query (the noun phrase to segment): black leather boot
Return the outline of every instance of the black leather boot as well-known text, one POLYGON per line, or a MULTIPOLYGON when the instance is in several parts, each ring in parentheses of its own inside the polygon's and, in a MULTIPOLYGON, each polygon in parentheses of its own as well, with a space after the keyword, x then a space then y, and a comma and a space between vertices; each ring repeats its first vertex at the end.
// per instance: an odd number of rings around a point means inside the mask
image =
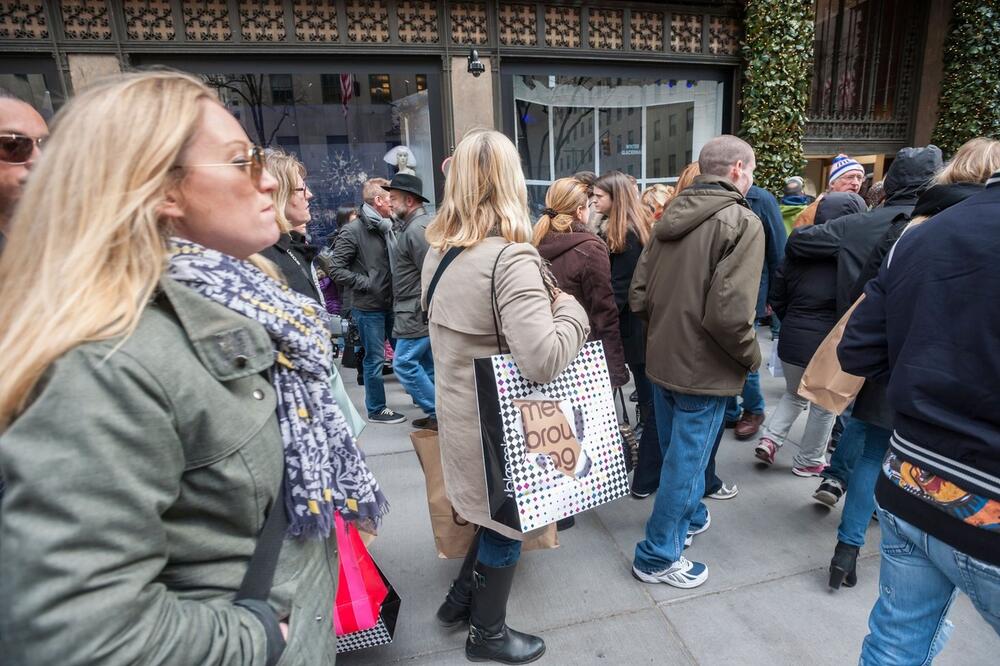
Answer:
POLYGON ((436 617, 441 625, 450 628, 467 625, 469 621, 473 587, 473 572, 480 540, 480 532, 477 530, 467 553, 464 559, 458 575, 451 585, 444 602, 437 611, 436 617))
POLYGON ((539 637, 517 631, 505 626, 506 608, 515 572, 516 565, 503 568, 494 568, 478 563, 474 571, 474 584, 469 633, 466 644, 466 658, 474 662, 493 661, 508 664, 523 664, 535 661, 545 653, 545 642, 539 637))
POLYGON ((832 589, 839 589, 842 583, 845 587, 852 587, 857 583, 856 570, 856 563, 860 548, 838 541, 829 569, 830 576, 829 585, 832 589))

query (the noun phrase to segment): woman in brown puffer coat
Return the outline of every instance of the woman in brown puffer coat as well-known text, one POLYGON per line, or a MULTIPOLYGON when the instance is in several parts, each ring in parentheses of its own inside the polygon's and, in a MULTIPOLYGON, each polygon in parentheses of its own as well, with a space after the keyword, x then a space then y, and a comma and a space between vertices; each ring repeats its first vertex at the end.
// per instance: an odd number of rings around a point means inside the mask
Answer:
POLYGON ((601 239, 587 230, 585 222, 589 212, 587 190, 586 186, 572 177, 555 180, 546 194, 546 207, 534 230, 533 242, 542 258, 549 262, 560 289, 575 297, 587 313, 591 329, 590 340, 600 340, 603 344, 612 386, 617 387, 625 385, 629 379, 619 325, 618 309, 611 283, 611 268, 607 247, 601 239))

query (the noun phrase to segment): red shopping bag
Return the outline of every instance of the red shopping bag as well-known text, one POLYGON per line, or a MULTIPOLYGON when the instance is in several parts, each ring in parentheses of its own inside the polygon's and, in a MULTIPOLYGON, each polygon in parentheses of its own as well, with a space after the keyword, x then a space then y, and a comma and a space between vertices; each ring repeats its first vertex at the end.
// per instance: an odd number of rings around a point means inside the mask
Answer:
POLYGON ((334 624, 336 635, 340 636, 370 629, 379 622, 380 609, 388 594, 388 589, 385 582, 363 542, 357 528, 346 524, 339 512, 335 514, 335 519, 339 557, 339 579, 334 611, 334 624))

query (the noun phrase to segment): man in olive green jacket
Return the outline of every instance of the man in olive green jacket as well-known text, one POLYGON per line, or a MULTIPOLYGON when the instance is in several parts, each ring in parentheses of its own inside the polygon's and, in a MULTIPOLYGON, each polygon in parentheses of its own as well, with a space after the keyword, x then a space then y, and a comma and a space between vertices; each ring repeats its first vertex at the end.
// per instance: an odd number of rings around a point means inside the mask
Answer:
POLYGON ((630 308, 648 321, 646 372, 654 387, 654 407, 661 450, 665 450, 662 478, 644 540, 636 546, 633 575, 641 581, 691 589, 707 581, 707 566, 686 560, 681 554, 686 541, 709 527, 711 517, 701 500, 704 490, 704 472, 724 416, 727 397, 740 394, 747 374, 761 365, 753 324, 765 246, 762 224, 743 198, 752 183, 755 160, 751 146, 736 137, 725 135, 707 142, 699 156, 701 175, 672 201, 656 226, 636 269, 630 293, 630 308))
POLYGON ((331 616, 337 580, 336 538, 284 540, 268 602, 233 603, 268 511, 285 509, 275 502, 284 475, 283 445, 275 412, 277 396, 267 376, 276 358, 264 327, 164 277, 156 300, 145 308, 135 332, 126 339, 86 343, 66 353, 51 367, 30 406, 0 435, 0 470, 9 483, 0 508, 0 663, 21 666, 102 664, 253 666, 310 666, 333 663, 337 648, 331 616))

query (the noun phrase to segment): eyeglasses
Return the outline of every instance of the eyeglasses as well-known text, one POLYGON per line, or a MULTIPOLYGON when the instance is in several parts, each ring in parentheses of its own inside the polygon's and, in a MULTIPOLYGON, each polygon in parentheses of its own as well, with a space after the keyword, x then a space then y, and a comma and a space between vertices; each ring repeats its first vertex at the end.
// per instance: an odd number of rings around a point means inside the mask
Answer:
POLYGON ((249 176, 254 186, 260 188, 264 166, 264 150, 259 146, 253 144, 241 158, 243 161, 236 160, 231 162, 184 165, 178 165, 173 168, 179 169, 202 168, 232 166, 240 168, 249 167, 249 176))
POLYGON ((304 194, 308 191, 308 187, 302 187, 298 188, 293 188, 292 191, 295 192, 299 192, 304 194))
POLYGON ((34 147, 37 146, 41 149, 42 145, 47 139, 47 137, 40 137, 36 138, 21 134, 13 133, 8 134, 0 134, 0 161, 15 165, 25 164, 29 161, 34 151, 34 147))

